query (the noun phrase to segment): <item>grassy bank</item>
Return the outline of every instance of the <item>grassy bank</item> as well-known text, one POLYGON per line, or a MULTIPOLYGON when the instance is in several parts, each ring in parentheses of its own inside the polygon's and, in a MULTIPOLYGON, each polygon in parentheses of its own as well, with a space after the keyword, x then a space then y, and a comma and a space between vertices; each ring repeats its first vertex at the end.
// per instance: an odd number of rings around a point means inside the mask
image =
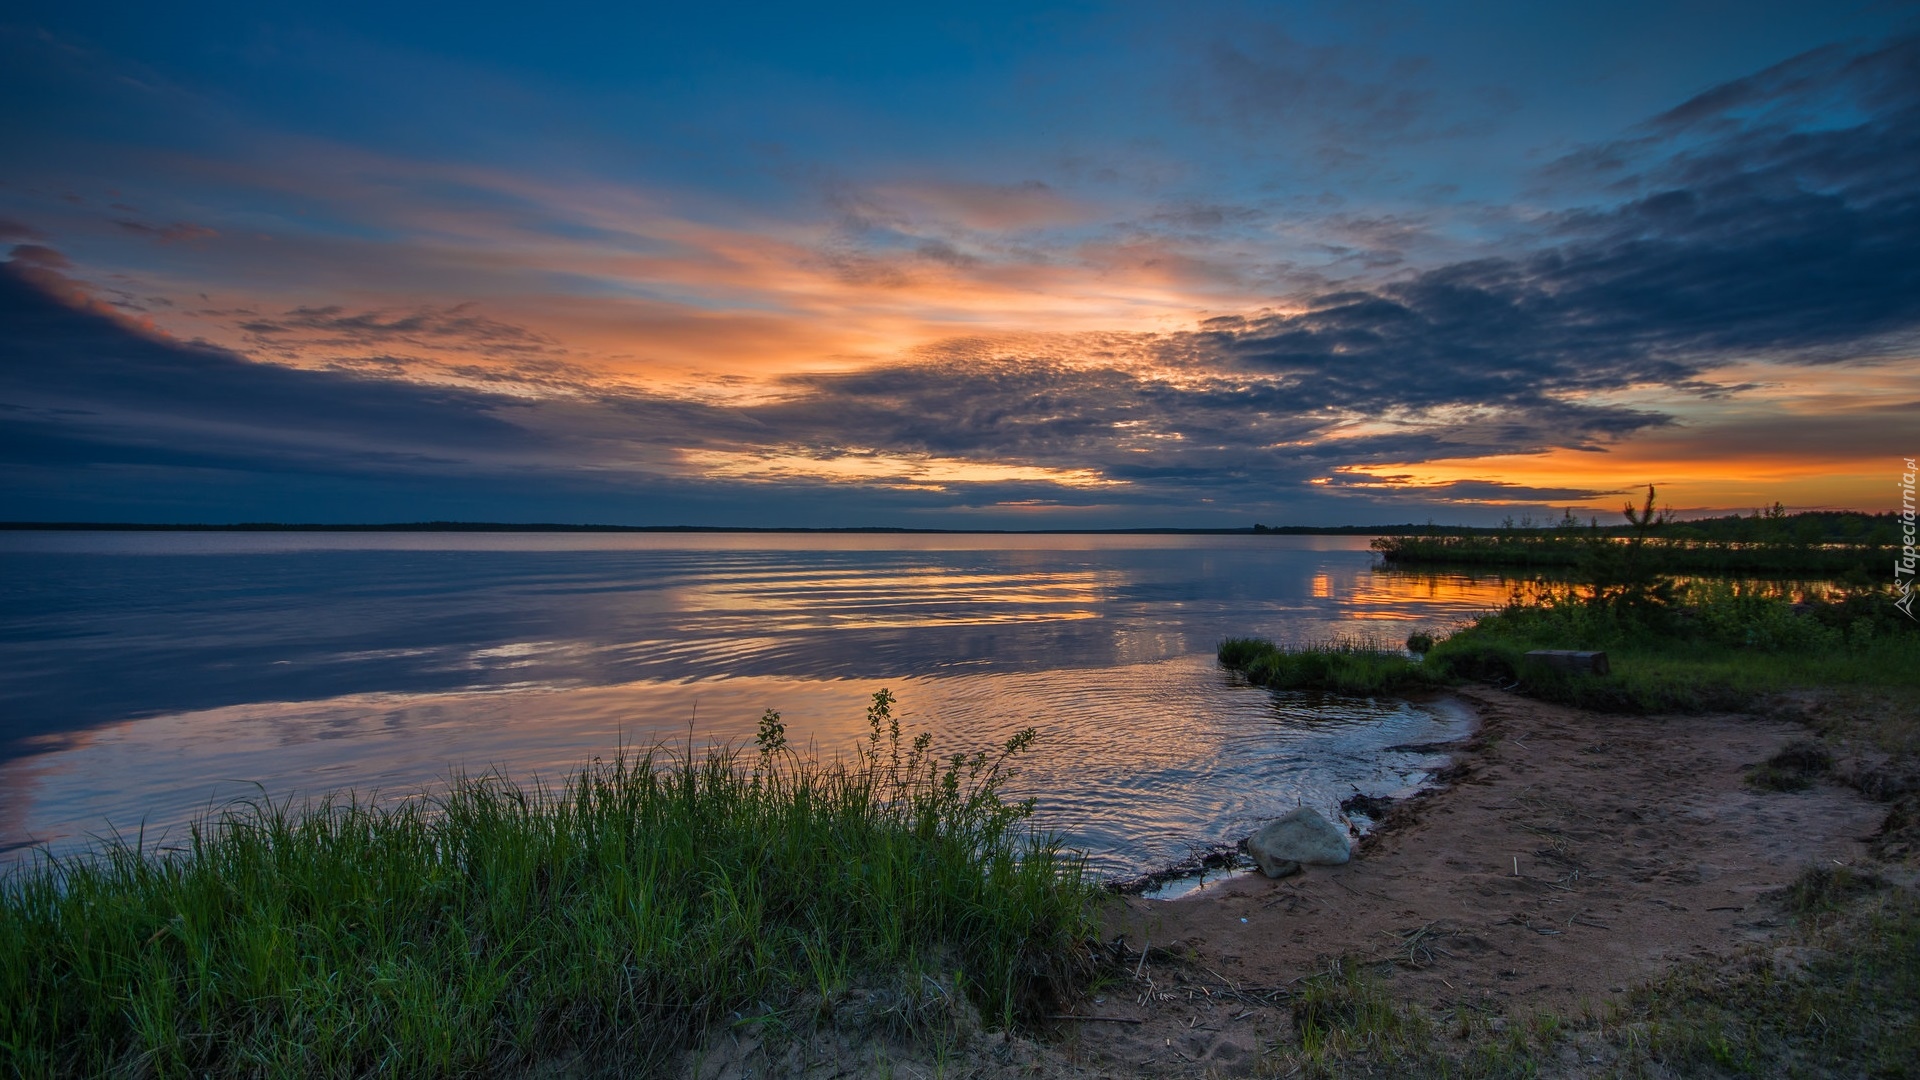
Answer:
POLYGON ((663 1065, 712 1023, 811 1023, 857 999, 864 1019, 907 1027, 956 993, 998 1025, 1042 1013, 1085 972, 1092 892, 1077 860, 1024 825, 1031 806, 1000 797, 1007 761, 1033 739, 1029 730, 990 755, 935 757, 925 735, 904 745, 885 691, 869 711, 871 738, 853 762, 823 765, 793 755, 776 713, 763 718, 757 751, 625 755, 589 766, 553 791, 492 778, 456 780, 440 795, 383 809, 346 797, 311 806, 247 805, 195 824, 185 850, 159 857, 130 844, 15 871, 0 886, 0 1073, 11 1075, 439 1075, 546 1068, 623 1073, 663 1065))
POLYGON ((1668 593, 1549 590, 1482 617, 1467 627, 1431 643, 1423 658, 1396 647, 1338 642, 1285 651, 1262 639, 1230 639, 1219 646, 1220 662, 1256 683, 1286 689, 1316 689, 1358 694, 1399 693, 1471 680, 1498 680, 1545 699, 1607 711, 1689 711, 1742 707, 1762 695, 1801 686, 1920 686, 1920 628, 1900 613, 1885 590, 1837 591, 1811 602, 1792 603, 1784 592, 1727 583, 1697 583, 1668 593), (1567 675, 1526 659, 1526 652, 1545 649, 1606 651, 1613 671, 1607 676, 1567 675))

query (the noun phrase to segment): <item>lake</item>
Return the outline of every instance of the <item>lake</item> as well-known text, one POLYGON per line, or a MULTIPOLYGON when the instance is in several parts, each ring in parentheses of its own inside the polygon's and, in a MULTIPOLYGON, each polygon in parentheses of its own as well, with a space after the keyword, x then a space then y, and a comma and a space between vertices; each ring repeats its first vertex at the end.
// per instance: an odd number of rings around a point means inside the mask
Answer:
POLYGON ((1441 759, 1396 747, 1456 739, 1469 722, 1457 705, 1272 693, 1237 683, 1212 660, 1221 637, 1254 634, 1290 643, 1355 636, 1398 645, 1413 629, 1443 630, 1505 600, 1510 587, 1498 577, 1377 571, 1365 537, 1110 535, 0 532, 0 847, 16 858, 37 844, 64 851, 116 830, 161 849, 180 840, 183 822, 231 799, 305 797, 346 789, 391 800, 429 789, 456 770, 558 779, 588 759, 635 747, 747 741, 765 708, 782 712, 791 742, 824 755, 847 753, 865 732, 864 709, 875 690, 890 689, 908 731, 932 730, 939 750, 982 749, 1031 724, 1040 733, 1012 788, 1039 800, 1039 821, 1087 852, 1096 872, 1122 875, 1165 864, 1303 803, 1331 811, 1351 792, 1389 793, 1418 784, 1441 759))

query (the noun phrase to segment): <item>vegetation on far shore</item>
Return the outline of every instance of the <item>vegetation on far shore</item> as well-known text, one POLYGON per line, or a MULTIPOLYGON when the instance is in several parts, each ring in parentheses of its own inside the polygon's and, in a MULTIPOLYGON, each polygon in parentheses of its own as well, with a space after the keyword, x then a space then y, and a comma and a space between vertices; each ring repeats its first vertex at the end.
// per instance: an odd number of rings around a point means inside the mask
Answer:
POLYGON ((1679 522, 1669 510, 1653 516, 1647 528, 1633 523, 1602 525, 1596 518, 1583 522, 1566 510, 1558 521, 1510 520, 1493 530, 1426 529, 1378 537, 1371 544, 1389 566, 1442 565, 1562 570, 1580 577, 1596 559, 1610 558, 1605 549, 1625 543, 1638 544, 1642 561, 1652 570, 1665 574, 1690 573, 1792 575, 1823 577, 1864 574, 1876 581, 1898 554, 1902 536, 1896 515, 1833 511, 1790 513, 1779 504, 1750 514, 1679 522))
POLYGON ((1626 508, 1629 534, 1621 541, 1582 539, 1578 568, 1585 585, 1541 585, 1448 636, 1410 636, 1407 649, 1371 642, 1336 641, 1286 651, 1264 639, 1236 638, 1221 642, 1220 663, 1265 686, 1362 694, 1404 692, 1475 680, 1514 685, 1536 697, 1603 711, 1695 711, 1743 707, 1764 694, 1802 686, 1920 687, 1920 627, 1894 605, 1892 590, 1859 575, 1796 600, 1793 588, 1765 582, 1698 579, 1682 584, 1672 578, 1674 548, 1662 545, 1672 523, 1654 509, 1655 490, 1649 488, 1644 506, 1626 508), (1605 651, 1612 671, 1608 675, 1569 674, 1526 657, 1535 650, 1605 651))
POLYGON ((870 739, 852 763, 803 761, 789 749, 777 713, 763 717, 757 755, 726 748, 598 759, 556 790, 495 778, 457 779, 439 796, 382 808, 349 797, 298 808, 261 801, 196 823, 183 850, 156 854, 136 840, 63 860, 44 857, 0 880, 0 1072, 9 1075, 450 1075, 546 1068, 626 1074, 665 1066, 712 1024, 812 1025, 839 1009, 905 1033, 967 1014, 1007 1027, 1042 1016, 1088 973, 1094 891, 1076 857, 1025 824, 1032 805, 1000 797, 1008 761, 1033 740, 1029 729, 991 754, 936 756, 926 734, 904 744, 884 690, 869 709, 870 739))

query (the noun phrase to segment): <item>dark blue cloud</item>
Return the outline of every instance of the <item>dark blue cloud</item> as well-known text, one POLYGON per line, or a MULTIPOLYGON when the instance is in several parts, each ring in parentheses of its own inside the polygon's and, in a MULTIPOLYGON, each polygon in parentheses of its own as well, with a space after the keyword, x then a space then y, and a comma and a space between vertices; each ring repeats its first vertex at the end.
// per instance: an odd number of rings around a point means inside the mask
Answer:
POLYGON ((17 248, 14 262, 0 265, 0 326, 5 326, 0 391, 9 406, 35 414, 76 407, 87 417, 84 436, 105 447, 121 437, 146 441, 156 436, 142 421, 162 418, 182 428, 202 422, 201 439, 214 444, 230 441, 252 455, 260 444, 304 439, 345 449, 417 442, 447 451, 533 444, 530 431, 503 418, 520 406, 508 397, 260 364, 214 347, 185 344, 142 333, 105 314, 75 309, 50 297, 44 287, 59 280, 43 274, 36 283, 17 248))
POLYGON ((1618 206, 1559 215, 1546 221, 1545 245, 1529 255, 1467 262, 1429 270, 1401 283, 1320 297, 1305 314, 1216 320, 1203 339, 1218 355, 1249 369, 1335 390, 1345 404, 1364 391, 1388 406, 1479 404, 1526 414, 1573 395, 1640 384, 1683 387, 1713 365, 1752 358, 1801 363, 1872 357, 1920 331, 1920 40, 1906 39, 1858 55, 1824 49, 1705 95, 1653 122, 1647 135, 1571 157, 1555 167, 1560 176, 1578 170, 1641 193, 1618 206))

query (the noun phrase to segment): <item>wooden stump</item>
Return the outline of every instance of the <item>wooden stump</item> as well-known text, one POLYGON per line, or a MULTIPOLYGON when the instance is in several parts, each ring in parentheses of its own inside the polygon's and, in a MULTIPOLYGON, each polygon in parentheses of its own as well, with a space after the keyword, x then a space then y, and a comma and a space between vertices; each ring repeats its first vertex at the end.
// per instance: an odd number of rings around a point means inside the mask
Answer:
POLYGON ((1525 653, 1525 659, 1537 661, 1558 670, 1603 676, 1611 673, 1607 654, 1601 651, 1555 650, 1535 650, 1525 653))

